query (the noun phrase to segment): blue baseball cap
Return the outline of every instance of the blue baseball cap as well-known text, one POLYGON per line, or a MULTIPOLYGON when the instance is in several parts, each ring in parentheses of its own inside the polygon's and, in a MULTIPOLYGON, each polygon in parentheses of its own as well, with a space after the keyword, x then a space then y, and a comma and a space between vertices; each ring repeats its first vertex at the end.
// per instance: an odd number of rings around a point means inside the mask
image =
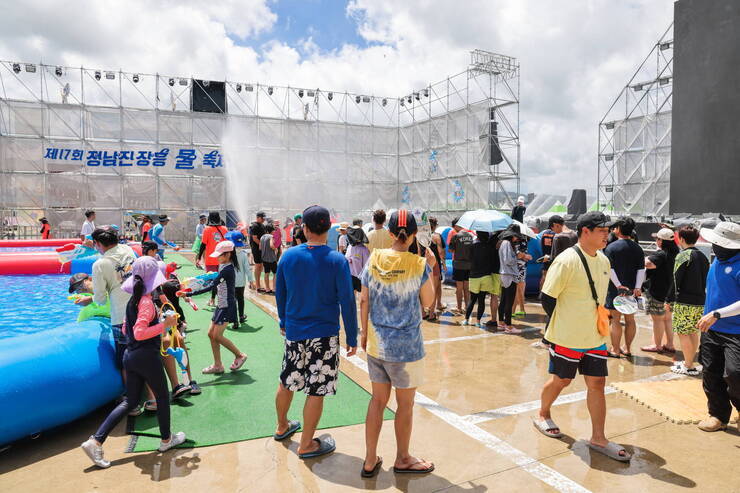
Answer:
POLYGON ((316 234, 322 234, 329 230, 331 226, 331 219, 329 211, 325 208, 319 205, 314 205, 307 208, 303 211, 303 222, 310 231, 316 234))
POLYGON ((244 240, 244 235, 238 231, 234 230, 226 233, 225 238, 233 243, 235 247, 245 247, 244 240))

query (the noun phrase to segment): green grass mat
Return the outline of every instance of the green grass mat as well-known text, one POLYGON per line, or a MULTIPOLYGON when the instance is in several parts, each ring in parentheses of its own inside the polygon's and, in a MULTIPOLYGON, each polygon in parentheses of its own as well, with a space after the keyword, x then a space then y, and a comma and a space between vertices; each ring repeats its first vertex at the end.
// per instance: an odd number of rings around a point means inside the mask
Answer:
MULTIPOLYGON (((227 371, 234 355, 222 347, 222 360, 227 370, 223 375, 201 375, 201 369, 211 364, 213 359, 207 332, 213 312, 205 307, 209 293, 194 298, 200 309, 194 312, 187 303, 182 303, 188 325, 186 343, 188 348, 193 377, 203 389, 202 394, 175 401, 171 406, 172 432, 184 431, 189 439, 182 447, 206 446, 272 436, 276 423, 274 400, 283 355, 283 342, 276 320, 248 301, 246 307, 247 321, 237 332, 228 328, 224 334, 249 356, 243 368, 234 373, 227 371)), ((340 372, 336 396, 325 397, 324 409, 319 428, 324 429, 363 423, 370 395, 360 386, 340 372)), ((138 452, 155 450, 159 444, 159 432, 155 413, 146 413, 129 421, 129 431, 134 435, 127 451, 138 452)), ((177 272, 181 279, 203 273, 180 255, 167 255, 167 261, 175 261, 183 267, 177 272)), ((302 408, 306 397, 301 393, 295 393, 289 417, 302 421, 302 408)), ((385 419, 393 419, 393 413, 386 409, 385 419)))

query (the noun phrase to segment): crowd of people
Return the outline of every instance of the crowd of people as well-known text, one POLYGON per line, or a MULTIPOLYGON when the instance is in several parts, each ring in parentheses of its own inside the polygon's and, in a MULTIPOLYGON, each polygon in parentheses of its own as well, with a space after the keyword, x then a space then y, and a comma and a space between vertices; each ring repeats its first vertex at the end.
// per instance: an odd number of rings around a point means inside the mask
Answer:
MULTIPOLYGON (((414 395, 424 379, 424 348, 421 324, 446 312, 442 297, 446 252, 451 251, 457 315, 462 315, 461 324, 518 335, 512 319, 525 316, 523 294, 528 262, 543 262, 541 303, 549 319, 542 343, 549 351, 551 377, 542 389, 540 412, 533 422, 537 430, 554 439, 564 436, 551 415, 551 405, 579 372, 584 376, 593 432, 588 446, 618 461, 629 461, 627 450, 607 439, 605 433, 606 405, 604 394, 608 358, 631 358, 636 331, 635 313, 642 302, 653 323, 653 343, 640 349, 646 352, 675 354, 674 333, 678 335, 683 357, 670 370, 691 376, 702 375, 710 416, 698 426, 707 432, 726 428, 732 408, 740 405, 740 225, 722 221, 712 231, 685 225, 675 231, 667 227, 654 234, 657 249, 647 256, 635 238, 635 222, 628 217, 613 221, 598 211, 579 216, 573 231, 560 216, 552 216, 537 240, 526 236, 515 223, 500 232, 468 231, 454 221, 445 242, 435 218, 430 218, 431 235, 420 240, 416 217, 402 208, 389 216, 380 209, 372 214, 373 228, 366 234, 361 219, 333 228, 329 210, 315 205, 295 216, 289 246, 278 224, 259 211, 250 226, 229 231, 216 211, 202 216, 196 229, 196 265, 217 275, 209 302, 215 307, 208 332, 214 361, 201 372, 223 374, 222 345, 234 355, 231 371, 239 371, 248 357, 225 334, 226 327, 244 322, 245 287, 275 297, 281 334, 286 342, 275 400, 277 420, 274 439, 283 441, 302 429, 298 454, 303 459, 331 453, 336 446, 330 435, 315 439, 325 396, 335 394, 340 356, 340 317, 345 335, 346 357, 352 357, 360 346, 365 351, 372 390, 366 421, 366 451, 361 476, 372 477, 383 462, 377 450, 383 410, 395 387, 397 452, 392 469, 398 473, 427 473, 435 466, 409 451, 414 395), (307 393, 302 423, 286 418, 296 391, 307 393), (695 246, 700 236, 712 244, 715 260, 711 263, 695 246), (528 242, 539 241, 543 256, 535 260, 529 253, 528 242), (482 322, 487 307, 491 320, 482 322)), ((84 224, 102 257, 94 263, 91 279, 71 279, 70 291, 83 289, 92 295, 78 300, 81 304, 110 302, 117 361, 124 371, 126 397, 82 447, 97 466, 108 467, 101 447, 108 433, 125 414, 140 412, 141 395, 148 393, 147 409, 156 409, 162 438, 162 452, 184 441, 185 434, 170 432, 169 399, 200 389, 188 373, 188 383, 179 382, 174 361, 158 351, 163 344, 183 348, 185 317, 179 306, 177 271, 163 262, 167 216, 160 216, 158 225, 147 229, 140 259, 118 240, 115 229, 94 227, 94 213, 84 224), (174 305, 179 316, 163 315, 165 305, 174 305)))

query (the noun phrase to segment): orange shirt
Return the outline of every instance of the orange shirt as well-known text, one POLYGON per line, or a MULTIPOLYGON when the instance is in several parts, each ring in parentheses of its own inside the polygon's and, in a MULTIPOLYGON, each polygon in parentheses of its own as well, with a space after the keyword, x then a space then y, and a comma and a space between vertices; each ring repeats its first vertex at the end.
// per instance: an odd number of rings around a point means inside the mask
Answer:
POLYGON ((210 257, 210 254, 214 252, 216 245, 220 242, 225 240, 225 236, 227 232, 227 228, 223 226, 207 226, 204 230, 202 236, 202 244, 205 245, 204 260, 205 265, 218 265, 219 263, 217 258, 210 257))
POLYGON ((42 238, 43 239, 49 239, 51 238, 50 231, 50 225, 48 224, 44 224, 43 223, 41 232, 42 238))
POLYGON ((150 241, 149 235, 149 231, 152 227, 152 223, 146 222, 142 227, 142 241, 150 241))

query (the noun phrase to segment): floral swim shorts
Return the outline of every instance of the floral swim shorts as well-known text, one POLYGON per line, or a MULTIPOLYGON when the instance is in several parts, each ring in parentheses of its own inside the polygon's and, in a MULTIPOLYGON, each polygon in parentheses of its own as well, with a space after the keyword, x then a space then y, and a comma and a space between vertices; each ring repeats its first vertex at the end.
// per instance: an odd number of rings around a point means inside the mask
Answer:
POLYGON ((690 305, 678 303, 675 303, 673 307, 672 321, 673 325, 673 329, 676 334, 683 335, 688 335, 698 332, 697 324, 703 315, 704 306, 698 305, 690 305))
POLYGON ((336 383, 338 376, 339 354, 339 336, 333 336, 296 341, 285 340, 285 350, 280 377, 281 384, 287 389, 293 392, 303 390, 307 395, 316 396, 334 395, 336 391, 336 383))

